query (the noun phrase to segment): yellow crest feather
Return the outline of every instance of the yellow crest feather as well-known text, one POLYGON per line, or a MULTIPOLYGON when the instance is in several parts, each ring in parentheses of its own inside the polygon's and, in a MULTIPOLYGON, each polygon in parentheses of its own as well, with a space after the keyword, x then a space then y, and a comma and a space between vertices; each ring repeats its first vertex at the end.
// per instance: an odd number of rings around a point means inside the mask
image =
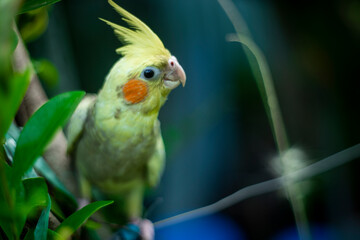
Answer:
POLYGON ((105 22, 113 28, 115 33, 119 39, 125 45, 115 50, 117 53, 124 56, 129 55, 161 55, 170 56, 169 51, 165 48, 163 44, 157 35, 144 23, 136 17, 119 6, 111 0, 108 0, 109 4, 123 17, 122 19, 130 25, 133 29, 127 28, 113 23, 109 21, 105 20, 101 18, 100 19, 105 22))

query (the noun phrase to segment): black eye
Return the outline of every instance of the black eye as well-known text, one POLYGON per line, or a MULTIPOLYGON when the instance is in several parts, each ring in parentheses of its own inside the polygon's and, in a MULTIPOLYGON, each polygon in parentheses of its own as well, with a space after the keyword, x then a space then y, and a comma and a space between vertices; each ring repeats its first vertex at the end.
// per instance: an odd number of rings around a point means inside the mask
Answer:
POLYGON ((152 78, 155 74, 153 70, 151 69, 146 69, 145 68, 144 73, 145 78, 152 78))
POLYGON ((150 80, 157 79, 160 75, 161 73, 159 69, 155 67, 147 67, 142 71, 141 75, 141 79, 142 78, 146 80, 150 80))

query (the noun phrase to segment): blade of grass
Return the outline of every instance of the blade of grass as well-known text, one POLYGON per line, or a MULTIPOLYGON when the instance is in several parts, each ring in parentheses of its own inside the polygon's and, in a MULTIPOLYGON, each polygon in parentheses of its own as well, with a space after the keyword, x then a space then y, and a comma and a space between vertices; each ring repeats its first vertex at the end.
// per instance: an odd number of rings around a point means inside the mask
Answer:
POLYGON ((49 219, 49 215, 51 207, 51 200, 49 194, 48 197, 48 203, 46 208, 44 209, 43 210, 37 224, 34 232, 34 236, 36 240, 46 240, 47 238, 48 225, 49 219))

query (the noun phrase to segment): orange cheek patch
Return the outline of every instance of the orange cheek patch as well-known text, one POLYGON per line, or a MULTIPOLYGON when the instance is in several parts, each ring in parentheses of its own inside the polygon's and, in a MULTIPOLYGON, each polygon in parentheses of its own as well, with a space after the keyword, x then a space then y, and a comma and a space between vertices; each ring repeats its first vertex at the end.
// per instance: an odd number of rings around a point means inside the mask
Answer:
POLYGON ((130 79, 123 87, 123 91, 124 97, 126 101, 132 104, 135 104, 140 102, 143 100, 144 100, 148 93, 148 89, 147 84, 143 81, 135 79, 130 79))

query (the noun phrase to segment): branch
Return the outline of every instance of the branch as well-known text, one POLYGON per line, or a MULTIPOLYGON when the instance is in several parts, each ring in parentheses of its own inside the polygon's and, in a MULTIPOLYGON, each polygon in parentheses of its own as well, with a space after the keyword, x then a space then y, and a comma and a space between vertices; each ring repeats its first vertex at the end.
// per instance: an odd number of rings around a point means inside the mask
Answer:
MULTIPOLYGON (((67 155, 67 141, 64 135, 63 131, 59 131, 55 136, 53 140, 49 145, 43 155, 44 158, 60 180, 70 192, 76 196, 78 191, 76 181, 70 159, 67 155)), ((16 115, 15 119, 18 126, 24 126, 33 113, 48 100, 46 95, 35 72, 34 71, 28 89, 16 115)), ((13 67, 15 71, 22 72, 25 68, 31 64, 29 56, 25 46, 15 25, 15 30, 19 39, 18 45, 14 53, 13 62, 13 67)), ((49 226, 55 229, 59 224, 59 222, 54 215, 50 214, 50 224, 49 226)))
MULTIPOLYGON (((67 141, 64 135, 63 131, 59 131, 47 148, 43 156, 47 162, 56 174, 59 179, 60 179, 70 192, 76 195, 77 191, 76 186, 76 182, 71 165, 70 159, 67 155, 67 141)), ((24 126, 27 121, 36 110, 45 103, 48 99, 35 72, 32 76, 30 84, 16 116, 16 123, 20 126, 24 126)), ((31 64, 28 53, 18 32, 19 43, 14 53, 14 58, 13 62, 14 70, 18 71, 22 71, 31 64)))
POLYGON ((171 217, 155 222, 154 226, 159 229, 171 225, 186 221, 192 219, 209 215, 225 209, 248 198, 274 191, 287 187, 293 184, 315 176, 335 168, 360 157, 360 144, 358 144, 325 158, 292 173, 279 177, 245 187, 226 197, 212 204, 187 212, 171 217))

